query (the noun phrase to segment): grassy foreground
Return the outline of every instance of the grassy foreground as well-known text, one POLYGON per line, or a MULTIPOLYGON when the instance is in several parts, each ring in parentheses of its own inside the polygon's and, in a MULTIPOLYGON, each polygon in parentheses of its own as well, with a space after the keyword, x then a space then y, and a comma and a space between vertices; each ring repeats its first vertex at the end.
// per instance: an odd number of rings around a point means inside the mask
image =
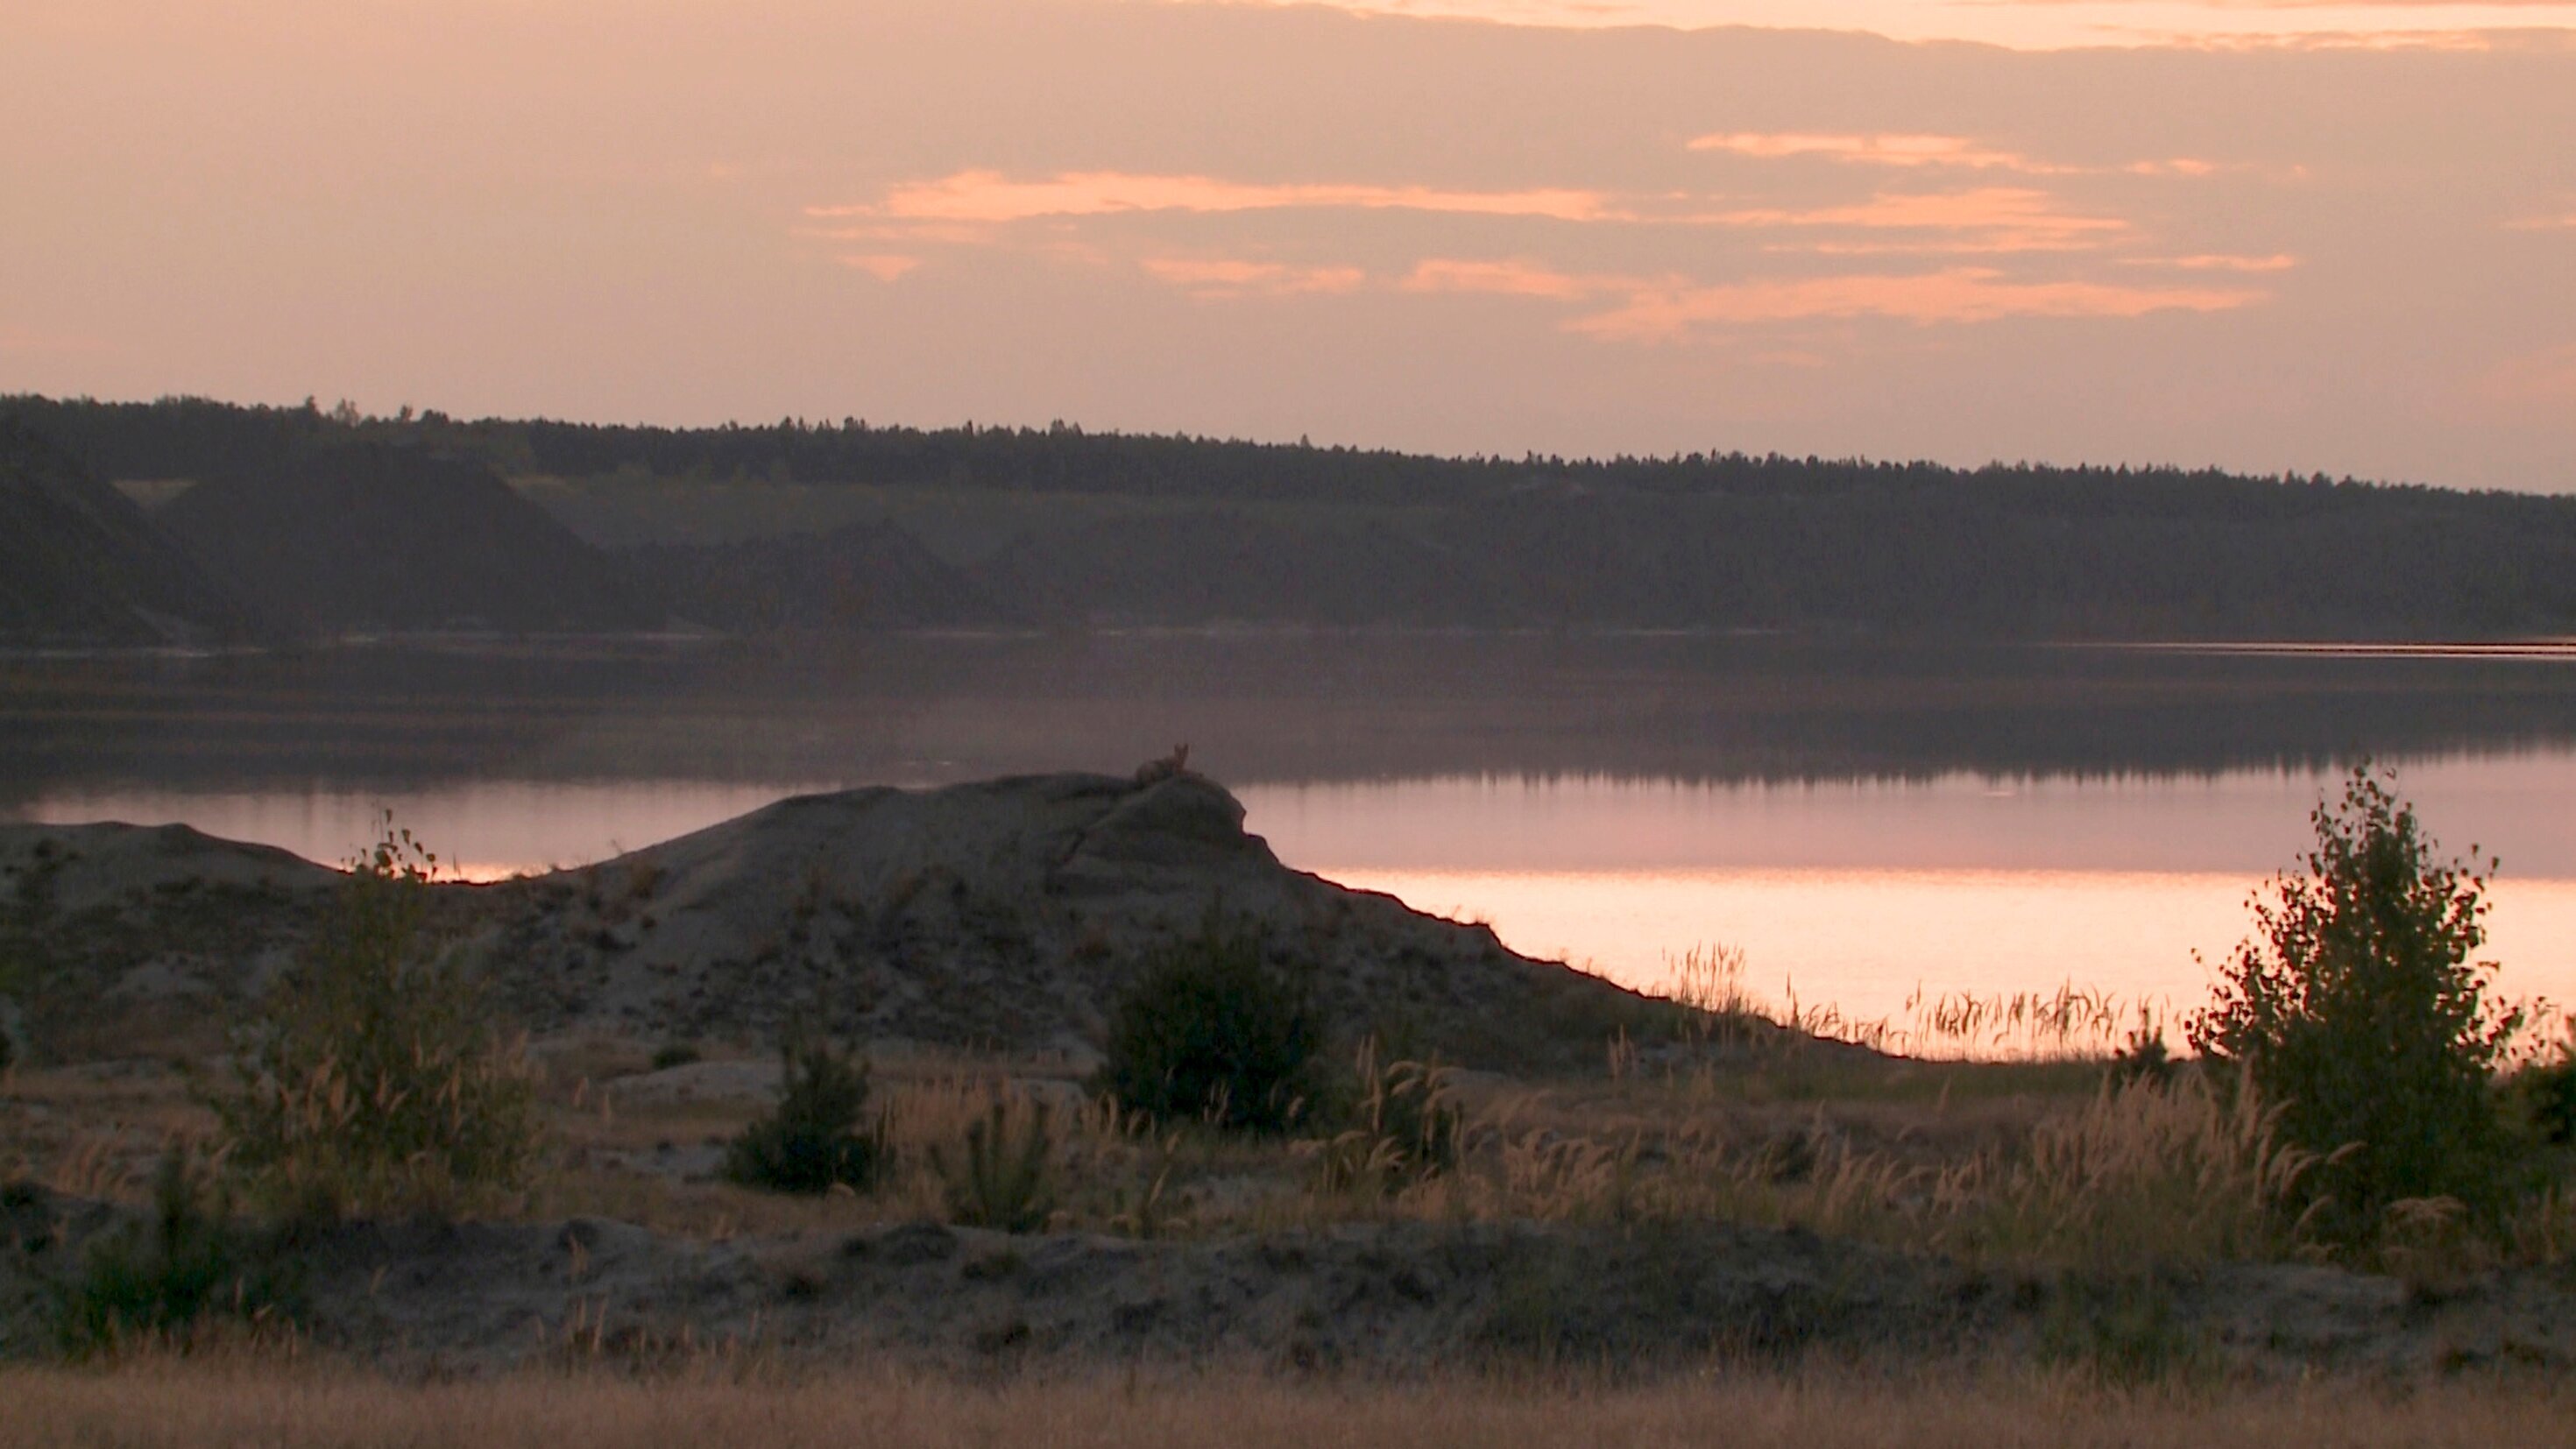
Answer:
POLYGON ((2330 1388, 2112 1394, 2048 1377, 1975 1383, 1899 1382, 1843 1374, 1725 1379, 1639 1388, 1514 1384, 1465 1378, 1396 1387, 1227 1375, 1032 1381, 977 1388, 937 1379, 869 1376, 781 1383, 530 1376, 485 1383, 409 1385, 305 1366, 146 1364, 110 1371, 33 1368, 0 1371, 0 1445, 260 1446, 264 1449, 405 1449, 744 1444, 762 1448, 1021 1445, 1317 1449, 1321 1446, 1685 1445, 2011 1449, 2273 1446, 2483 1446, 2564 1443, 2576 1434, 2576 1392, 2468 1380, 2397 1394, 2330 1388))

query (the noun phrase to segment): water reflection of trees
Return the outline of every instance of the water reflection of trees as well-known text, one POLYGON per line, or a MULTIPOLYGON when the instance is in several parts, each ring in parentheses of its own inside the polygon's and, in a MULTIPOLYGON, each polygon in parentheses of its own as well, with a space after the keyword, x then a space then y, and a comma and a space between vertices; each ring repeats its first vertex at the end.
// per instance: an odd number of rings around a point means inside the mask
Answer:
POLYGON ((2385 758, 2576 746, 2576 663, 2526 660, 2242 657, 2029 648, 1888 649, 1703 638, 1324 635, 1292 636, 885 637, 801 648, 348 650, 187 661, 19 661, 0 666, 0 800, 65 787, 413 786, 467 778, 926 781, 1055 768, 1120 769, 1186 739, 1211 771, 1237 783, 1382 779, 1454 774, 1640 776, 1702 781, 1923 777, 1958 771, 2030 776, 2206 773, 2249 768, 2313 769, 2367 753, 2385 758))

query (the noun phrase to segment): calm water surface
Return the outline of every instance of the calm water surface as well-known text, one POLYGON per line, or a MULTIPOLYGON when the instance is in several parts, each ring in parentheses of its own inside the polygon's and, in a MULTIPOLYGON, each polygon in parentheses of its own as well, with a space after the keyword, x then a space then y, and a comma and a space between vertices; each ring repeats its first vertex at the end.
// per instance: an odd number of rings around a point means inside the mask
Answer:
POLYGON ((2576 665, 2567 659, 2089 655, 2038 651, 1833 657, 1699 641, 1257 641, 1184 638, 1117 641, 914 641, 818 667, 756 656, 555 659, 407 653, 180 665, 107 662, 0 668, 0 815, 52 821, 174 821, 335 861, 359 849, 387 809, 471 876, 585 863, 741 814, 786 794, 868 783, 925 784, 1035 768, 1119 769, 1180 739, 1245 801, 1249 823, 1288 863, 1443 914, 1490 922, 1507 943, 1653 990, 1682 950, 1719 943, 1742 950, 1754 994, 1902 1025, 1923 997, 2085 988, 2172 1010, 2192 1007, 2247 923, 2246 896, 2307 842, 2307 814, 2362 754, 2386 761, 2445 847, 2500 855, 2490 943, 2507 991, 2576 1004, 2576 665))

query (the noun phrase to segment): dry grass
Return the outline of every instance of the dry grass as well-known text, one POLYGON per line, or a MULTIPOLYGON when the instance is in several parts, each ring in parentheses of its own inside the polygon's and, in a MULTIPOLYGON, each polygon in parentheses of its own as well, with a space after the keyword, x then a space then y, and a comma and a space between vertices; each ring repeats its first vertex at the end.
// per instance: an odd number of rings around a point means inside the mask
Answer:
POLYGON ((1427 1218, 1591 1222, 1734 1221, 1795 1228, 1986 1263, 2115 1269, 2291 1255, 2302 1245, 2281 1210, 2309 1159, 2277 1142, 2273 1117, 2246 1092, 2221 1094, 2194 1076, 2163 1087, 2142 1082, 2034 1113, 2019 1131, 1983 1133, 1945 1154, 1859 1142, 1820 1110, 1799 1130, 1773 1116, 1713 1105, 1668 1104, 1664 1112, 1567 1111, 1539 1095, 1502 1096, 1469 1113, 1470 1154, 1459 1171, 1413 1185, 1386 1201, 1343 1201, 1330 1216, 1385 1214, 1427 1218))
POLYGON ((481 1384, 396 1385, 328 1368, 251 1362, 225 1366, 149 1363, 101 1373, 39 1368, 0 1371, 0 1445, 259 1446, 263 1449, 404 1449, 755 1444, 762 1449, 1045 1445, 1068 1449, 1176 1449, 1353 1446, 1727 1446, 1733 1449, 1919 1446, 1923 1449, 2206 1449, 2293 1444, 2343 1449, 2566 1443, 2576 1431, 2576 1400, 2562 1385, 2455 1381, 2397 1396, 2337 1387, 2115 1394, 2052 1378, 1904 1382, 1843 1373, 1719 1379, 1641 1388, 1460 1379, 1393 1385, 1210 1373, 968 1384, 875 1374, 767 1382, 755 1368, 653 1381, 584 1376, 528 1376, 481 1384))
MULTIPOLYGON (((2306 1245, 2280 1211, 2307 1160, 2281 1146, 2250 1096, 2214 1093, 2188 1072, 2169 1085, 2105 1090, 2100 1066, 2080 1063, 1918 1063, 1808 1051, 1739 1061, 1717 1052, 1622 1076, 1534 1084, 1473 1077, 1443 1089, 1464 1120, 1456 1168, 1420 1181, 1321 1171, 1317 1147, 1188 1128, 1150 1132, 1105 1104, 1059 1101, 1049 1116, 1057 1227, 1147 1236, 1201 1236, 1382 1218, 1620 1223, 1722 1220, 1803 1229, 1994 1265, 2109 1269, 2299 1255, 2306 1245), (1778 1085, 1799 1073, 1801 1088, 1838 1076, 1841 1094, 1813 1101, 1778 1085)), ((643 1048, 604 1040, 549 1053, 549 1162, 511 1216, 613 1218, 681 1237, 827 1233, 949 1215, 934 1153, 954 1153, 997 1097, 1018 1127, 1034 1110, 1033 1091, 1061 1100, 1071 1088, 1059 1064, 948 1056, 898 1057, 877 1066, 874 1106, 884 1111, 888 1169, 873 1192, 797 1199, 713 1181, 711 1147, 735 1135, 761 1108, 752 1098, 615 1097, 598 1083, 631 1071, 643 1048)), ((176 1073, 113 1080, 66 1072, 18 1073, 0 1108, 26 1130, 8 1145, 21 1170, 75 1195, 137 1199, 154 1156, 207 1125, 176 1073)), ((2525 1202, 2499 1239, 2465 1243, 2435 1218, 2404 1226, 2390 1269, 2563 1262, 2576 1252, 2576 1206, 2562 1193, 2525 1202)))

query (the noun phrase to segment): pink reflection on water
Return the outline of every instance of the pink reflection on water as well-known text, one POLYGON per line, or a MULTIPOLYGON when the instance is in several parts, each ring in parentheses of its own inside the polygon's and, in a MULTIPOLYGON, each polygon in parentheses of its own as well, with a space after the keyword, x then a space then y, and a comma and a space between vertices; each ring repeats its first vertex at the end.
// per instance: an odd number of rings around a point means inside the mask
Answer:
MULTIPOLYGON (((1408 871, 1325 867, 1319 873, 1345 885, 1392 894, 1421 910, 1489 924, 1515 951, 1568 961, 1643 991, 1668 990, 1673 959, 1695 945, 1726 944, 1745 951, 1747 990, 1772 1006, 1828 1004, 1848 1020, 1904 1025, 1919 1002, 1951 993, 2048 995, 2069 984, 2176 1017, 2207 1000, 2211 972, 2247 933, 2247 898, 2261 877, 2208 873, 1871 869, 1642 871, 1408 871)), ((2576 880, 2510 880, 2495 886, 2488 957, 2502 964, 2498 983, 2507 994, 2576 1004, 2576 880)))

